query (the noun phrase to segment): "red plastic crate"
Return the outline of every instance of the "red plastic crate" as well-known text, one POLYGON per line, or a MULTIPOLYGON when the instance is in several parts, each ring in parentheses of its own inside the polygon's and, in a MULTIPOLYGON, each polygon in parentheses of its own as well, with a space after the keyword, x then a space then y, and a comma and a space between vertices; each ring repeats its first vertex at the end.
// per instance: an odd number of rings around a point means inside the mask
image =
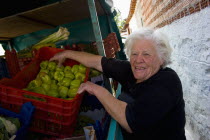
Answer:
POLYGON ((30 63, 33 59, 33 57, 30 57, 26 58, 18 58, 19 65, 20 69, 21 70, 30 63))
MULTIPOLYGON (((21 106, 26 102, 31 102, 36 107, 30 128, 31 131, 43 133, 48 135, 64 137, 69 137, 73 134, 77 119, 77 114, 78 116, 80 105, 84 94, 77 94, 75 98, 71 100, 67 100, 53 97, 49 96, 28 91, 21 90, 26 87, 30 81, 34 79, 40 70, 39 66, 41 61, 48 60, 57 53, 65 50, 61 49, 48 47, 42 47, 37 53, 34 59, 21 71, 12 79, 4 78, 0 81, 0 105, 5 108, 9 109, 15 112, 19 112, 21 106), (32 96, 40 100, 35 100, 30 98, 26 98, 25 95, 32 96)), ((67 59, 64 64, 65 67, 67 65, 72 66, 79 63, 73 60, 67 59)), ((85 81, 88 79, 89 67, 86 72, 86 76, 85 81)))
POLYGON ((120 52, 120 46, 117 38, 116 33, 112 32, 114 33, 110 33, 104 40, 104 45, 106 56, 110 58, 115 58, 116 56, 116 54, 119 50, 120 52))
MULTIPOLYGON (((118 41, 117 36, 115 32, 110 33, 105 39, 103 39, 104 46, 106 57, 111 58, 116 58, 116 54, 119 50, 120 52, 120 46, 118 41)), ((94 47, 97 51, 97 47, 95 42, 93 42, 93 49, 94 47)))
POLYGON ((10 50, 12 51, 8 50, 5 51, 6 61, 8 68, 10 76, 13 77, 20 71, 20 69, 18 61, 17 54, 15 49, 10 50))

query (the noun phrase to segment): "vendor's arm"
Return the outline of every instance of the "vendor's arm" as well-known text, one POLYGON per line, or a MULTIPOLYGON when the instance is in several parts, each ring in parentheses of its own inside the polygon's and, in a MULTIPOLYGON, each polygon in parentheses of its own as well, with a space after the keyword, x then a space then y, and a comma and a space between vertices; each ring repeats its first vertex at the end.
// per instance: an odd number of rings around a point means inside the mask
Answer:
POLYGON ((72 59, 79 62, 80 63, 86 66, 87 67, 94 68, 100 71, 102 71, 101 60, 102 56, 92 54, 84 52, 68 50, 65 50, 65 51, 57 53, 57 54, 50 59, 50 61, 58 61, 58 64, 60 67, 67 57, 68 59, 72 59))
POLYGON ((78 93, 82 93, 82 92, 86 91, 91 94, 96 96, 97 98, 102 104, 105 108, 108 113, 126 130, 131 133, 132 131, 127 122, 125 114, 125 110, 127 105, 127 103, 119 100, 115 98, 112 94, 110 94, 108 90, 102 87, 90 82, 86 82, 86 83, 81 84, 80 89, 79 87, 78 93))

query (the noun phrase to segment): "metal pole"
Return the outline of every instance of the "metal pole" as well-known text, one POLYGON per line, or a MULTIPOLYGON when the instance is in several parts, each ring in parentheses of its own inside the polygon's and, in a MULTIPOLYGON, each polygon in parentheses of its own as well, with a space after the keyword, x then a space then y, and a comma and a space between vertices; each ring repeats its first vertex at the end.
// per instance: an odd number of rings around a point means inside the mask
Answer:
MULTIPOLYGON (((88 0, 88 4, 91 17, 91 19, 93 27, 95 37, 96 41, 97 48, 100 55, 102 56, 106 56, 104 49, 104 46, 101 34, 100 27, 98 20, 97 11, 96 12, 95 1, 93 0, 88 0)), ((109 79, 108 78, 104 76, 105 86, 112 94, 112 90, 109 79)))
MULTIPOLYGON (((96 7, 95 9, 95 4, 94 0, 88 0, 88 3, 91 16, 92 23, 94 31, 94 33, 96 41, 97 48, 100 55, 105 56, 103 41, 102 40, 100 28, 97 16, 96 7)), ((121 140, 123 140, 123 138, 121 132, 120 130, 119 132, 120 127, 119 129, 119 124, 112 118, 111 122, 110 123, 109 132, 107 140, 115 140, 115 138, 117 138, 121 140)), ((105 87, 112 93, 112 89, 111 87, 110 80, 104 76, 105 87)), ((117 87, 121 89, 121 86, 117 87)), ((109 22, 110 24, 110 21, 109 22)), ((119 93, 119 90, 118 91, 119 93)))
POLYGON ((88 4, 91 17, 91 19, 93 27, 95 37, 96 41, 97 48, 100 55, 105 56, 106 56, 105 54, 103 41, 102 38, 99 24, 97 14, 95 5, 95 1, 93 0, 88 0, 88 4))

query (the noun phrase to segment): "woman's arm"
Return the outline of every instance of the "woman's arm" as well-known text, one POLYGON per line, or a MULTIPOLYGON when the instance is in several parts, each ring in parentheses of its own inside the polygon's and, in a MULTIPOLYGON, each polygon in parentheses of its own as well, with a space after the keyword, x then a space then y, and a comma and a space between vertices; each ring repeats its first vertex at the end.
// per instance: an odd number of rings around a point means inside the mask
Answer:
POLYGON ((84 52, 75 51, 69 50, 65 50, 65 51, 57 53, 57 54, 52 57, 49 61, 58 61, 58 66, 61 66, 64 61, 68 58, 68 59, 72 59, 79 62, 80 63, 86 66, 87 67, 94 68, 102 72, 101 60, 102 56, 92 54, 84 52))
POLYGON ((127 105, 127 103, 119 100, 114 97, 108 90, 102 87, 90 82, 85 82, 87 83, 82 83, 78 91, 78 93, 82 93, 82 92, 86 91, 91 94, 96 96, 97 98, 102 104, 105 108, 108 113, 126 130, 131 133, 132 133, 132 131, 127 122, 125 114, 125 110, 127 105))

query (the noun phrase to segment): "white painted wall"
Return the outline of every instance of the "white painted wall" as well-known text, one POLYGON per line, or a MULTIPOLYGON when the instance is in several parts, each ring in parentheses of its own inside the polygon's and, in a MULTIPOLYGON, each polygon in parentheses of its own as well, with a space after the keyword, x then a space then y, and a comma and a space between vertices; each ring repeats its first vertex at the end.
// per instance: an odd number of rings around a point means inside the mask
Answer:
POLYGON ((186 107, 186 111, 187 123, 186 128, 188 136, 188 140, 210 140, 210 13, 210 6, 201 11, 185 17, 176 21, 171 24, 159 29, 169 36, 170 43, 173 49, 172 58, 173 62, 170 66, 177 72, 180 77, 182 82, 185 102, 186 107))
POLYGON ((142 15, 141 12, 142 14, 141 3, 140 5, 140 0, 138 0, 136 4, 136 6, 134 14, 129 23, 129 27, 131 31, 131 32, 136 30, 137 29, 142 27, 143 25, 141 24, 143 24, 141 19, 142 15))

